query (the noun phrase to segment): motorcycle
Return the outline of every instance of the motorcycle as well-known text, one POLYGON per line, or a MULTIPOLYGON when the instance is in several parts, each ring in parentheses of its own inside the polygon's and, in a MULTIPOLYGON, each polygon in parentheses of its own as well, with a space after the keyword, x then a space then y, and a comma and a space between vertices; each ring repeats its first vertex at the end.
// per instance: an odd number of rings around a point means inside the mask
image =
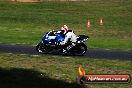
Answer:
POLYGON ((58 53, 62 55, 66 55, 64 54, 68 55, 72 55, 81 56, 85 54, 87 50, 87 46, 83 43, 87 40, 88 40, 89 37, 85 35, 80 35, 77 37, 77 41, 75 46, 68 51, 66 52, 68 53, 64 53, 62 52, 64 48, 66 48, 69 44, 70 46, 71 42, 68 42, 64 45, 60 45, 60 42, 64 41, 64 38, 62 34, 58 33, 54 33, 54 31, 49 31, 51 32, 47 32, 43 37, 41 41, 36 47, 37 52, 42 53, 49 53, 53 51, 54 50, 58 50, 58 53))

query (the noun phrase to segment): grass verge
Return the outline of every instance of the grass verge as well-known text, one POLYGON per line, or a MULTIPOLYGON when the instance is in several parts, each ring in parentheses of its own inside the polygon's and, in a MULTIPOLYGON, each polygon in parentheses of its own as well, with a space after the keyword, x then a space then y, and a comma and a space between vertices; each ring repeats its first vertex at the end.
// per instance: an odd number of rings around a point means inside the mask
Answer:
MULTIPOLYGON (((33 55, 34 56, 28 55, 24 55, 0 53, 0 74, 5 73, 5 75, 1 76, 0 86, 3 88, 9 88, 10 86, 20 88, 24 87, 25 88, 31 87, 34 88, 40 88, 44 86, 48 86, 45 88, 54 88, 52 87, 60 88, 64 87, 69 88, 80 88, 80 86, 75 83, 76 81, 76 77, 78 74, 78 67, 81 63, 85 69, 87 74, 130 74, 132 77, 132 70, 131 65, 132 67, 132 62, 130 61, 109 60, 101 59, 89 58, 73 57, 75 58, 70 57, 52 56, 45 55, 41 56, 37 56, 33 55), (48 80, 46 83, 46 79, 48 80), (49 83, 50 81, 51 83, 51 84, 49 83)), ((131 88, 132 86, 131 84, 116 84, 112 83, 114 84, 90 84, 83 86, 86 88, 131 88)))

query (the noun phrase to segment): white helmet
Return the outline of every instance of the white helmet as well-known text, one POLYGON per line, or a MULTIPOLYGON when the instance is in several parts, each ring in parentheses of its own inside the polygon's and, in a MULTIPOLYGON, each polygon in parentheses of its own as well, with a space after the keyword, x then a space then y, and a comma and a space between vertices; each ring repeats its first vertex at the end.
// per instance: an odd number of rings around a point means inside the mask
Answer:
POLYGON ((62 25, 61 24, 60 29, 64 31, 64 34, 70 29, 66 26, 68 25, 62 25))

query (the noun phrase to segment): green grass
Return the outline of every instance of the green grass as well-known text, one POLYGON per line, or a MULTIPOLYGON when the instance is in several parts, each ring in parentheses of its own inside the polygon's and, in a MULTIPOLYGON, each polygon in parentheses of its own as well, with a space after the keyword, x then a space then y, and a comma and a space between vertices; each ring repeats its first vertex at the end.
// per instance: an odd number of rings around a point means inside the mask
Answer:
MULTIPOLYGON (((45 55, 41 56, 23 55, 18 55, 12 54, 0 53, 0 76, 1 78, 0 83, 0 87, 3 88, 15 87, 20 88, 30 88, 28 87, 35 88, 41 88, 45 86, 47 88, 54 88, 52 87, 60 88, 64 88, 64 86, 67 88, 80 88, 80 86, 76 84, 76 78, 78 74, 78 68, 81 63, 84 69, 85 69, 87 74, 128 74, 132 75, 132 70, 131 65, 132 67, 132 62, 130 61, 111 60, 99 59, 91 58, 73 57, 75 58, 69 57, 53 56, 45 55)), ((112 83, 114 84, 90 84, 83 86, 86 88, 131 88, 132 86, 131 84, 116 84, 112 83)))
POLYGON ((27 3, 7 2, 0 2, 0 43, 9 43, 30 44, 34 44, 36 45, 41 39, 41 38, 45 32, 54 29, 58 29, 59 24, 66 24, 78 34, 85 34, 90 36, 90 40, 86 43, 90 46, 87 47, 94 48, 104 48, 119 49, 123 49, 132 50, 132 29, 131 31, 132 25, 132 20, 131 22, 132 16, 132 1, 130 0, 122 0, 124 1, 118 0, 95 0, 97 1, 79 2, 45 2, 47 1, 40 3, 27 3), (104 21, 104 26, 102 27, 99 26, 99 19, 102 17, 104 21), (86 25, 88 18, 91 22, 91 28, 87 29, 86 25))

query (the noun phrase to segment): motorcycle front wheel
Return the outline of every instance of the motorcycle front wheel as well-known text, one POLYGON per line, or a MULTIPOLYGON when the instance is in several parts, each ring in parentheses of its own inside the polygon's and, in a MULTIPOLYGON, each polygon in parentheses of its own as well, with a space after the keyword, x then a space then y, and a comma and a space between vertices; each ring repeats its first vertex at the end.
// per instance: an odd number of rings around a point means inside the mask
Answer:
POLYGON ((40 53, 44 53, 42 54, 47 53, 48 53, 46 49, 42 46, 42 43, 39 43, 36 47, 37 52, 40 53))

